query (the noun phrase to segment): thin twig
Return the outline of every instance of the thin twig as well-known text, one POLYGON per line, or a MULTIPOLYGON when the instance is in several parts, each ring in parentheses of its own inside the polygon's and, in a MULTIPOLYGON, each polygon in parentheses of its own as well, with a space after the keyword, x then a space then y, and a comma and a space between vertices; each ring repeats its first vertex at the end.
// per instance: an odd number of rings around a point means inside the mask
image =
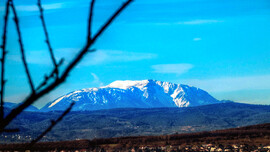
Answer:
POLYGON ((41 0, 38 0, 38 3, 37 4, 39 9, 40 15, 40 17, 42 24, 45 35, 46 40, 45 41, 48 47, 50 53, 51 59, 53 63, 55 69, 54 71, 56 75, 56 78, 58 78, 59 74, 58 67, 58 63, 57 65, 56 59, 54 55, 53 51, 49 38, 49 36, 45 22, 43 11, 44 13, 44 11, 41 4, 41 0))
POLYGON ((128 0, 116 11, 102 27, 93 38, 91 41, 89 41, 74 59, 68 66, 64 71, 62 75, 52 83, 44 88, 44 89, 40 91, 35 94, 32 94, 28 97, 27 97, 23 103, 11 111, 5 118, 3 122, 3 123, 0 124, 0 129, 2 129, 4 128, 18 115, 26 108, 36 101, 38 99, 46 94, 50 92, 57 87, 66 80, 67 77, 70 72, 78 63, 87 52, 89 52, 89 49, 94 43, 97 39, 111 23, 120 13, 122 11, 134 0, 128 0))
POLYGON ((28 81, 30 85, 32 92, 32 94, 35 94, 35 91, 33 83, 28 67, 25 57, 25 51, 23 45, 21 33, 19 25, 19 22, 15 7, 14 8, 13 0, 10 0, 10 5, 12 9, 14 16, 14 20, 16 27, 19 39, 19 43, 21 52, 21 55, 22 59, 26 74, 27 74, 28 81))
POLYGON ((4 116, 4 90, 5 86, 4 86, 6 81, 4 76, 5 68, 5 57, 7 52, 6 49, 6 40, 7 28, 8 22, 9 8, 9 4, 10 0, 8 0, 6 3, 6 8, 4 20, 4 27, 2 39, 3 39, 1 47, 2 49, 2 58, 0 59, 1 63, 1 86, 0 93, 1 97, 0 97, 1 102, 0 109, 0 123, 3 120, 4 116))
POLYGON ((63 73, 62 78, 62 79, 66 80, 65 79, 68 75, 69 73, 74 67, 82 58, 89 50, 88 49, 93 45, 96 40, 104 31, 112 22, 120 13, 122 11, 129 5, 127 4, 129 4, 134 0, 129 0, 127 1, 112 15, 109 19, 101 28, 97 33, 86 45, 79 53, 75 58, 69 65, 63 73))
POLYGON ((27 149, 31 149, 32 146, 36 143, 42 139, 42 137, 44 137, 47 133, 51 131, 55 125, 59 123, 70 111, 74 105, 75 103, 76 102, 72 102, 68 108, 60 115, 62 116, 59 116, 57 120, 53 120, 51 121, 51 125, 43 132, 35 139, 31 141, 31 142, 27 147, 27 149))
MULTIPOLYGON (((120 13, 121 12, 134 0, 129 0, 127 1, 113 14, 109 19, 102 27, 92 39, 91 40, 93 44, 95 41, 104 31, 111 23, 120 13)), ((91 45, 90 43, 89 45, 91 45)))
MULTIPOLYGON (((36 89, 37 92, 39 90, 46 85, 48 83, 49 79, 53 78, 53 77, 55 73, 55 70, 57 69, 54 68, 49 75, 45 75, 44 77, 44 81, 42 82, 41 83, 36 89)), ((59 67, 63 64, 64 60, 63 57, 59 62, 57 66, 58 67, 59 67)))
POLYGON ((91 41, 92 32, 91 31, 92 25, 93 23, 92 22, 93 12, 95 0, 92 0, 91 2, 89 15, 88 26, 88 31, 87 40, 88 38, 87 42, 91 41))

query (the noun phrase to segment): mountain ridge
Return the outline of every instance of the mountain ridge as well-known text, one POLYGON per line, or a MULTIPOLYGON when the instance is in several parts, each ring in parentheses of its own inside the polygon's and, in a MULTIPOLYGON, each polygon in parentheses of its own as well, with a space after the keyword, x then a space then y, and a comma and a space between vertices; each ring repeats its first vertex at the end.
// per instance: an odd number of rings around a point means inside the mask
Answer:
POLYGON ((160 81, 149 79, 150 80, 133 81, 129 80, 123 81, 115 81, 110 84, 109 85, 97 88, 90 88, 73 91, 50 102, 43 107, 40 111, 60 111, 64 110, 70 105, 66 103, 76 102, 73 111, 83 111, 104 109, 119 108, 144 108, 167 107, 184 107, 205 105, 209 104, 218 103, 222 102, 213 97, 205 91, 201 89, 191 86, 182 84, 178 84, 167 82, 160 81))
MULTIPOLYGON (((4 108, 11 109, 12 109, 20 105, 21 104, 23 103, 18 103, 8 102, 4 102, 4 108)), ((36 107, 32 105, 31 105, 24 110, 26 111, 32 111, 33 112, 38 111, 40 110, 36 107)))

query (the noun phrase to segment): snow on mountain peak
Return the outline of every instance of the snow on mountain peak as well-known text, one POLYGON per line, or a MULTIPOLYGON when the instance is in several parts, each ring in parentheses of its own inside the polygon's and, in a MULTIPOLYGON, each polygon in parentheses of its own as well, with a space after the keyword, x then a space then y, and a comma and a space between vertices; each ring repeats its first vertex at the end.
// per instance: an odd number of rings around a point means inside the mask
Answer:
POLYGON ((148 80, 136 81, 127 80, 123 81, 117 80, 119 81, 115 81, 108 85, 103 88, 116 88, 123 89, 127 89, 131 87, 136 87, 141 89, 146 86, 149 82, 148 80))
POLYGON ((108 85, 103 87, 82 89, 77 91, 72 92, 60 97, 54 101, 50 102, 42 109, 46 111, 55 110, 60 110, 70 105, 66 103, 76 102, 73 110, 77 111, 80 110, 96 110, 100 109, 121 108, 129 107, 140 108, 167 107, 179 107, 196 106, 208 104, 218 103, 219 101, 214 98, 205 91, 198 88, 185 85, 153 80, 149 80, 133 81, 129 80, 121 81, 115 81, 108 85))

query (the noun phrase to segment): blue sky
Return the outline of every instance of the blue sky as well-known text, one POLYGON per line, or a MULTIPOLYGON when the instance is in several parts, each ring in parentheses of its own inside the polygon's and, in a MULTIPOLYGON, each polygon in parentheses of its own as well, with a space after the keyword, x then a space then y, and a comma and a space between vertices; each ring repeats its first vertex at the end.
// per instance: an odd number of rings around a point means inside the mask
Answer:
MULTIPOLYGON (((106 85, 116 80, 134 80, 153 79, 191 85, 204 89, 218 99, 227 99, 239 102, 262 104, 270 104, 270 2, 265 0, 135 0, 115 21, 93 46, 97 51, 93 53, 89 53, 69 76, 67 82, 34 104, 39 107, 56 98, 73 90, 106 85)), ((65 58, 65 66, 80 49, 85 44, 88 14, 89 0, 43 0, 45 11, 45 16, 52 45, 58 60, 65 58)), ((20 1, 14 0, 19 15, 23 38, 31 73, 37 86, 44 74, 49 72, 52 66, 41 25, 38 9, 35 0, 20 1)), ((14 24, 10 19, 8 31, 8 56, 6 76, 8 80, 6 92, 6 101, 19 102, 29 93, 29 88, 19 54, 18 40, 14 24)), ((123 1, 96 0, 93 30, 95 33, 113 11, 119 7, 123 1)), ((0 13, 1 19, 0 26, 1 34, 3 27, 4 1, 0 1, 0 13)))

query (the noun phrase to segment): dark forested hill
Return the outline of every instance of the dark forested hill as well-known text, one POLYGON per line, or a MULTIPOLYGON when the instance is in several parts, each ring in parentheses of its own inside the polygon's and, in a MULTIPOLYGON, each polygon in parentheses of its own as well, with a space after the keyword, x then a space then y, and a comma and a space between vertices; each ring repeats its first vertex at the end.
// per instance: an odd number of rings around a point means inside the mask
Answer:
MULTIPOLYGON (((212 131, 208 131, 193 133, 175 134, 171 135, 149 136, 135 136, 121 137, 101 139, 87 140, 59 141, 53 142, 40 142, 31 147, 31 151, 129 151, 154 152, 158 151, 162 152, 169 151, 256 151, 265 152, 270 150, 270 122, 265 124, 253 125, 252 126, 233 128, 229 129, 212 131)), ((28 147, 29 143, 13 143, 9 144, 0 144, 0 150, 5 151, 24 151, 30 147, 28 147)))
MULTIPOLYGON (((128 136, 156 135, 160 135, 180 133, 186 133, 231 128, 250 125, 266 123, 270 123, 270 106, 254 105, 235 103, 222 103, 220 104, 216 104, 196 107, 180 108, 163 108, 141 109, 116 109, 81 112, 72 112, 67 115, 64 120, 55 126, 55 128, 42 140, 47 141, 71 140, 80 139, 107 138, 113 137, 128 136)), ((62 112, 24 112, 8 127, 13 128, 20 128, 21 132, 10 134, 2 134, 0 138, 0 142, 17 142, 28 141, 36 136, 50 124, 50 121, 56 119, 62 112)))

